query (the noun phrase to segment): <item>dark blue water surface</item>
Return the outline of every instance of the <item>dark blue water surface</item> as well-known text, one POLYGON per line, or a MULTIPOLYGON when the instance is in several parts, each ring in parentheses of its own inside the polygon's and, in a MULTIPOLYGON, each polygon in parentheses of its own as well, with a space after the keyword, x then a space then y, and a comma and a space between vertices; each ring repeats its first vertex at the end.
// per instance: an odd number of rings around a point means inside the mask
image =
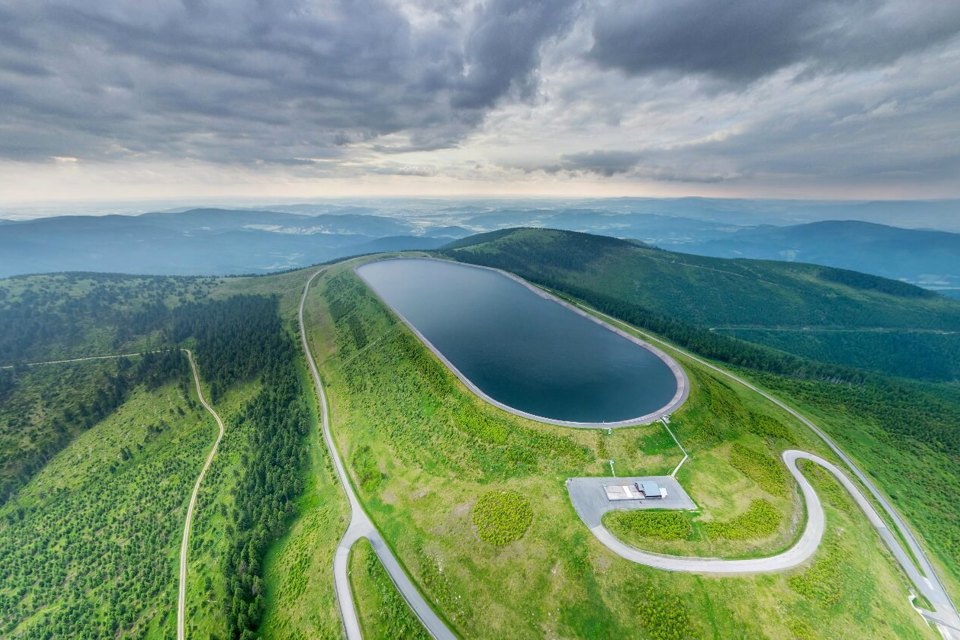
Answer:
POLYGON ((500 273, 467 265, 422 259, 402 259, 376 262, 359 267, 358 272, 385 302, 417 328, 448 360, 488 396, 514 409, 556 420, 597 423, 627 420, 654 412, 668 404, 676 393, 678 383, 671 369, 654 353, 553 301, 544 298, 500 273))

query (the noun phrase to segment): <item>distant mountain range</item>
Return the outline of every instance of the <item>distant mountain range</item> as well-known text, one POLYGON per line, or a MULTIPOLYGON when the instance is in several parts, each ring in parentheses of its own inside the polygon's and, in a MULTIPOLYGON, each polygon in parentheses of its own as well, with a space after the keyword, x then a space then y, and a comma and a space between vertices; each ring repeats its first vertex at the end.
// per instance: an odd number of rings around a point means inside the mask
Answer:
POLYGON ((474 233, 519 226, 556 228, 637 240, 669 250, 716 257, 740 257, 812 263, 843 268, 901 280, 960 297, 960 233, 891 227, 878 222, 889 220, 908 221, 911 226, 937 223, 941 229, 960 228, 960 205, 957 201, 860 203, 706 199, 700 198, 662 199, 627 198, 602 200, 397 200, 275 205, 258 209, 186 209, 136 215, 65 216, 22 221, 0 221, 0 277, 18 274, 75 270, 177 275, 263 273, 294 268, 360 253, 435 248, 474 233), (833 214, 842 220, 823 220, 833 214))
POLYGON ((858 221, 825 221, 801 225, 782 227, 765 226, 741 229, 723 237, 685 245, 680 249, 695 254, 718 257, 737 257, 812 263, 849 269, 909 282, 933 289, 960 291, 960 234, 937 231, 905 229, 858 221))
POLYGON ((344 256, 389 250, 435 248, 465 234, 451 235, 450 229, 442 228, 428 232, 404 220, 373 215, 351 214, 312 216, 270 211, 197 209, 180 212, 149 213, 137 216, 67 216, 5 223, 0 234, 0 277, 28 273, 78 271, 176 275, 262 273, 305 266, 344 256))
MULTIPOLYGON (((577 208, 557 210, 506 209, 464 216, 461 224, 474 230, 485 231, 521 225, 584 232, 642 241, 646 244, 675 251, 715 257, 735 257, 811 263, 848 269, 908 282, 960 298, 960 233, 904 228, 856 220, 829 220, 786 225, 752 224, 760 214, 749 208, 740 210, 728 201, 706 201, 696 209, 694 199, 669 202, 672 215, 577 208)), ((915 220, 905 212, 909 207, 904 203, 874 203, 870 205, 835 204, 812 205, 805 213, 796 211, 773 218, 781 221, 794 217, 813 217, 826 212, 853 214, 864 210, 877 219, 900 213, 903 220, 915 220)), ((931 207, 919 206, 918 210, 928 212, 931 207)))

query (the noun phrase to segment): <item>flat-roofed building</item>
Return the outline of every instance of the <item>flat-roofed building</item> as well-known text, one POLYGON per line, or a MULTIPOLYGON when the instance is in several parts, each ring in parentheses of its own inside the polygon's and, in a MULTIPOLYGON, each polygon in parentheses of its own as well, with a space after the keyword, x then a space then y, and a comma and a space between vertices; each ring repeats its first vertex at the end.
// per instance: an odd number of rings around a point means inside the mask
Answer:
POLYGON ((657 499, 666 497, 666 492, 665 488, 660 487, 657 482, 650 480, 646 480, 635 484, 637 489, 637 490, 643 494, 645 498, 653 498, 657 499))
POLYGON ((607 499, 611 501, 634 500, 643 500, 644 496, 635 483, 633 484, 613 484, 604 486, 607 499))

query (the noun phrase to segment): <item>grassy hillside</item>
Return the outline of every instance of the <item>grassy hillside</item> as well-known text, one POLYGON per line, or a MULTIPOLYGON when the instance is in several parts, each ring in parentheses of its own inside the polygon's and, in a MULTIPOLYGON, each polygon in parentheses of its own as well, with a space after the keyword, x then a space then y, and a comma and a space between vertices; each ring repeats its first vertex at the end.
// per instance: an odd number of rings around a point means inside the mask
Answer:
MULTIPOLYGON (((176 561, 189 492, 216 428, 194 398, 183 392, 188 386, 169 382, 154 390, 138 387, 116 411, 77 438, 58 455, 0 511, 0 563, 3 587, 0 593, 0 636, 19 638, 144 636, 162 638, 175 634, 176 561)), ((189 371, 184 360, 176 379, 189 383, 189 371)))
POLYGON ((140 359, 134 364, 128 359, 66 363, 57 367, 25 367, 23 363, 100 355, 137 352, 176 345, 165 332, 170 327, 175 310, 207 296, 217 284, 217 280, 192 278, 140 277, 82 273, 19 277, 0 280, 0 391, 0 505, 71 440, 122 404, 136 385, 158 375, 157 368, 140 359))
MULTIPOLYGON (((334 434, 361 499, 418 585, 457 631, 467 637, 611 637, 634 638, 819 637, 826 628, 839 637, 915 638, 934 637, 905 600, 909 585, 876 536, 833 480, 814 469, 805 471, 825 497, 829 535, 810 566, 780 575, 715 579, 658 572, 622 560, 595 541, 571 509, 563 483, 571 475, 605 475, 612 457, 619 473, 666 473, 682 456, 659 424, 603 432, 567 430, 508 415, 475 398, 366 288, 345 263, 329 267, 305 305, 308 334, 330 394, 334 434), (518 497, 523 517, 501 519, 483 506, 506 491, 518 497)), ((307 271, 268 277, 213 280, 70 275, 0 280, 0 315, 18 320, 4 344, 25 346, 15 360, 154 346, 191 346, 206 390, 228 427, 198 500, 188 572, 188 632, 195 637, 337 638, 341 632, 332 581, 332 557, 348 511, 318 431, 316 401, 294 336, 296 303, 307 271)), ((139 358, 0 372, 0 473, 10 497, 0 510, 0 636, 33 637, 81 628, 90 636, 170 637, 174 626, 177 551, 186 499, 216 429, 196 404, 182 357, 175 351, 141 367, 139 358)), ((518 272, 537 281, 536 262, 523 252, 544 251, 542 281, 634 321, 738 366, 754 379, 811 413, 889 489, 905 479, 928 499, 889 491, 956 576, 960 526, 955 507, 960 394, 955 386, 898 382, 735 340, 697 324, 712 315, 762 318, 763 297, 747 284, 754 265, 737 263, 735 275, 679 261, 677 282, 661 252, 609 239, 527 231, 498 234, 487 242, 450 250, 461 260, 515 260, 518 272), (685 319, 669 323, 670 306, 646 308, 664 282, 685 319), (643 278, 631 276, 633 260, 648 267, 643 278), (694 298, 683 299, 684 277, 694 298)), ((653 523, 640 516, 611 518, 608 524, 633 545, 656 550, 728 556, 763 555, 790 545, 804 516, 798 496, 777 458, 785 448, 799 447, 831 457, 807 429, 762 399, 674 352, 691 376, 691 397, 671 423, 691 456, 679 474, 700 510, 653 523)), ((799 265, 773 266, 762 281, 772 299, 823 323, 858 321, 848 298, 858 299, 897 331, 958 323, 957 306, 897 283, 799 265)), ((370 551, 358 547, 353 557, 354 587, 365 628, 374 635, 404 635, 417 627, 370 551)))
MULTIPOLYGON (((449 256, 469 262, 502 267, 584 301, 605 312, 662 335, 694 351, 737 367, 740 373, 787 400, 823 425, 880 483, 905 515, 914 523, 955 580, 960 580, 960 516, 955 497, 960 491, 960 402, 955 385, 922 383, 863 374, 849 368, 868 358, 878 363, 877 369, 890 369, 890 362, 910 360, 910 347, 927 334, 933 344, 958 337, 917 333, 912 329, 955 331, 960 305, 896 282, 816 266, 692 257, 637 246, 617 240, 557 231, 515 230, 475 238, 445 252, 449 256), (761 346, 772 342, 762 328, 788 322, 792 316, 817 327, 843 328, 852 345, 839 357, 844 366, 827 365, 761 346), (762 327, 752 336, 758 343, 736 340, 708 329, 723 321, 762 327), (858 334, 857 328, 886 326, 887 344, 877 345, 873 329, 858 334), (871 336, 861 343, 856 337, 871 336)), ((950 349, 942 348, 935 354, 915 359, 916 375, 959 366, 950 349)), ((816 336, 816 330, 801 335, 816 336)))
POLYGON ((14 277, 0 280, 0 325, 5 328, 0 334, 0 365, 141 350, 166 344, 160 333, 170 318, 171 310, 184 303, 204 299, 218 284, 219 280, 207 278, 148 277, 90 273, 65 273, 59 274, 14 277))
POLYGON ((356 600, 359 604, 359 612, 364 638, 371 640, 390 640, 398 638, 413 640, 429 640, 430 636, 402 598, 374 552, 372 547, 367 539, 360 539, 351 550, 350 565, 351 584, 356 600))
MULTIPOLYGON (((190 347, 196 356, 205 392, 227 422, 227 432, 199 496, 191 541, 187 607, 188 630, 197 636, 228 638, 258 631, 266 619, 279 637, 335 635, 339 628, 329 567, 343 523, 343 505, 318 434, 313 392, 293 335, 292 304, 307 274, 285 274, 272 279, 149 278, 87 274, 66 274, 0 280, 0 320, 6 322, 0 349, 14 360, 37 360, 136 351, 148 347, 190 347)), ((157 355, 0 370, 0 485, 3 499, 3 573, 1 635, 32 637, 45 629, 71 629, 71 621, 82 617, 89 637, 131 634, 170 637, 175 620, 177 554, 186 501, 214 435, 164 440, 170 421, 153 424, 152 396, 173 375, 188 374, 174 390, 191 398, 192 384, 181 353, 174 349, 157 355), (59 462, 80 446, 94 454, 83 475, 59 462), (112 428, 121 419, 125 441, 111 454, 112 428), (60 477, 77 478, 69 493, 46 487, 60 477), (134 463, 138 467, 118 486, 116 472, 134 463), (131 530, 157 533, 147 544, 140 542, 131 530), (140 445, 136 429, 147 430, 148 437, 140 445)))
POLYGON ((532 280, 582 296, 591 294, 639 307, 649 315, 663 317, 673 323, 696 326, 723 335, 744 335, 756 342, 820 360, 898 375, 925 379, 952 380, 960 378, 960 304, 912 285, 854 272, 806 264, 710 258, 664 251, 606 237, 552 230, 516 229, 477 236, 455 243, 441 253, 459 260, 502 268, 532 280))
MULTIPOLYGON (((563 482, 570 476, 607 474, 612 457, 621 473, 661 473, 680 460, 658 425, 616 430, 611 435, 534 423, 499 411, 471 394, 366 288, 346 265, 337 265, 321 278, 312 291, 308 324, 332 406, 334 433, 364 505, 419 586, 458 632, 467 637, 620 637, 625 638, 816 637, 817 629, 830 628, 840 637, 868 633, 873 637, 933 637, 906 602, 907 584, 877 538, 856 512, 830 508, 831 540, 808 568, 773 576, 716 579, 659 572, 624 561, 596 542, 572 510, 563 482), (489 521, 492 511, 477 508, 483 498, 506 490, 518 495, 531 512, 528 525, 504 528, 515 519, 489 521), (824 579, 834 587, 821 590, 824 579)), ((749 535, 693 539, 685 543, 691 551, 749 555, 784 546, 790 541, 803 514, 794 487, 781 475, 776 457, 784 448, 798 446, 826 454, 806 429, 758 397, 734 388, 692 361, 682 360, 694 384, 689 402, 675 416, 676 433, 692 454, 679 476, 701 508, 698 517, 716 525, 752 518, 751 505, 758 500, 770 504, 777 523, 771 528, 750 530, 749 535), (717 491, 717 486, 736 487, 735 492, 717 491)), ((368 617, 382 596, 362 589, 358 607, 368 617)))

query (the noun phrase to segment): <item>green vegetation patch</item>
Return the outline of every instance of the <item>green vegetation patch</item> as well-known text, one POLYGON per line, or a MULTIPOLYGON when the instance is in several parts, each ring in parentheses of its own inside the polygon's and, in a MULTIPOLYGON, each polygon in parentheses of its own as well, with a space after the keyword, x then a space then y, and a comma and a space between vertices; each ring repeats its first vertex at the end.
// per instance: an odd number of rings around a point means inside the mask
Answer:
POLYGON ((641 510, 637 511, 614 511, 609 513, 605 519, 605 523, 615 535, 625 538, 640 537, 661 540, 690 540, 693 535, 693 527, 687 514, 676 511, 641 510))
MULTIPOLYGON (((203 410, 172 381, 153 392, 139 386, 121 406, 61 451, 0 512, 0 637, 21 639, 61 637, 106 638, 133 637, 173 637, 175 628, 177 556, 189 492, 216 432, 203 410)), ((187 377, 185 361, 181 356, 179 377, 187 377)))
POLYGON ((833 436, 844 450, 854 453, 862 464, 874 474, 897 506, 933 547, 939 558, 950 570, 955 581, 960 579, 960 514, 956 507, 960 483, 956 462, 960 449, 960 397, 954 386, 905 383, 889 381, 874 385, 854 386, 818 381, 792 380, 775 376, 755 375, 756 380, 782 397, 789 397, 805 414, 817 416, 817 423, 833 436), (923 500, 903 499, 898 495, 906 476, 924 496, 923 500))
POLYGON ((760 499, 752 501, 747 511, 740 515, 730 520, 719 522, 710 522, 704 523, 704 528, 710 537, 737 540, 761 538, 771 536, 779 530, 783 516, 768 500, 760 499))
POLYGON ((832 475, 821 466, 810 461, 801 459, 797 462, 799 470, 812 482, 816 483, 817 491, 824 500, 829 499, 835 509, 850 513, 859 512, 846 489, 841 486, 832 475))
POLYGON ((824 544, 822 554, 807 571, 790 577, 788 581, 790 588, 800 595, 814 600, 826 609, 840 602, 843 597, 842 566, 843 552, 836 540, 830 540, 824 544))
POLYGON ((479 537, 484 541, 499 546, 521 539, 532 521, 533 512, 528 500, 518 493, 513 491, 491 491, 481 496, 474 507, 473 512, 473 522, 477 529, 479 537))
POLYGON ((682 599, 673 593, 666 592, 654 585, 645 581, 636 580, 627 582, 624 586, 624 592, 634 611, 636 623, 644 629, 646 637, 656 640, 682 640, 693 637, 689 612, 682 599))
POLYGON ((778 496, 785 496, 787 492, 786 473, 783 465, 770 455, 750 448, 739 443, 735 443, 731 448, 730 461, 732 465, 770 494, 778 496))
POLYGON ((636 438, 636 448, 641 454, 648 455, 660 455, 673 453, 680 450, 665 428, 660 428, 652 432, 641 435, 636 438))
POLYGON ((364 491, 373 493, 378 489, 385 476, 380 470, 374 453, 369 445, 362 445, 356 450, 351 458, 352 467, 357 475, 358 482, 364 491))
POLYGON ((81 433, 104 419, 125 402, 139 385, 143 384, 153 390, 171 378, 179 376, 184 395, 188 394, 189 378, 183 375, 186 365, 184 358, 177 350, 146 354, 143 358, 93 361, 50 365, 12 370, 0 371, 0 506, 4 503, 51 459, 81 433))
POLYGON ((784 424, 777 420, 767 415, 755 413, 751 413, 747 425, 748 429, 752 432, 758 435, 771 438, 781 439, 791 444, 796 444, 796 440, 784 424))
POLYGON ((351 582, 358 604, 358 608, 364 637, 373 640, 401 638, 415 640, 429 640, 429 636, 399 593, 376 555, 367 539, 360 539, 354 546, 351 553, 350 568, 351 582))

